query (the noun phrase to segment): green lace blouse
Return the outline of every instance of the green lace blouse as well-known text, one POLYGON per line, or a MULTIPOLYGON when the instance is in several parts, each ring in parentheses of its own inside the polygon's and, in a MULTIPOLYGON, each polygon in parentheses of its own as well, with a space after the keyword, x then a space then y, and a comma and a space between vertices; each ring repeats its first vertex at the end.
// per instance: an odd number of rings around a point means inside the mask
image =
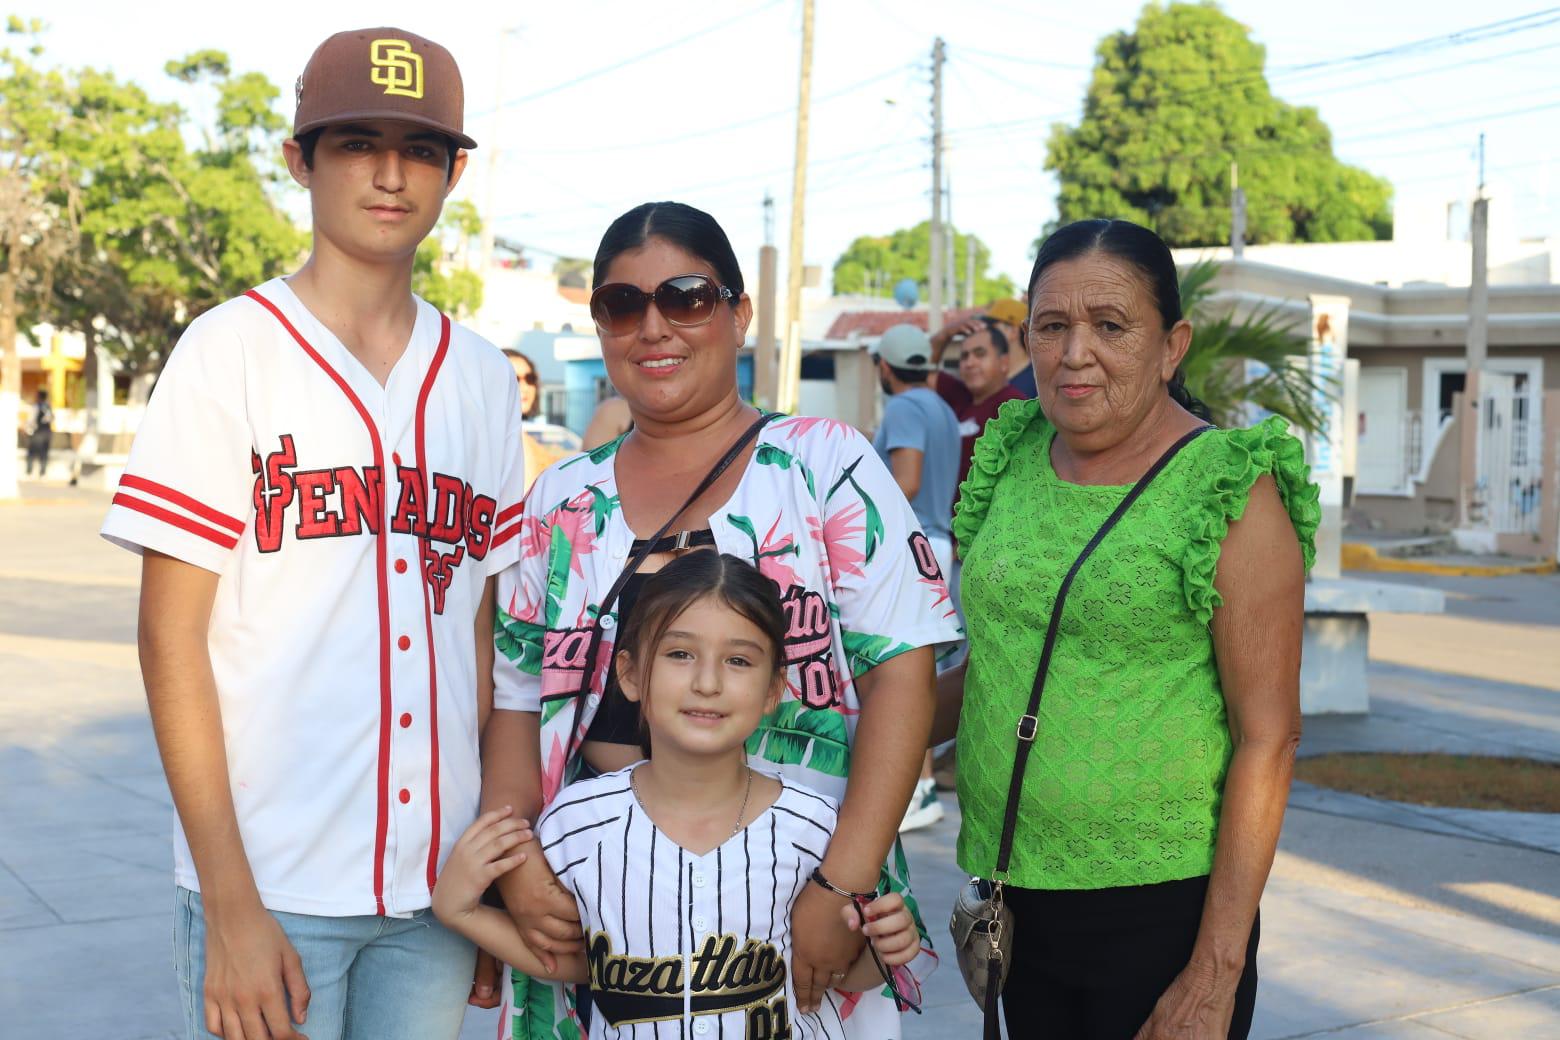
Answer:
MULTIPOLYGON (((1084 565, 1069 593, 1040 711, 1037 741, 1026 770, 1009 873, 1011 884, 1038 889, 1088 889, 1157 883, 1207 874, 1212 867, 1223 785, 1232 750, 1209 624, 1220 597, 1213 585, 1221 544, 1260 474, 1273 475, 1310 569, 1320 510, 1301 444, 1276 417, 1248 429, 1210 431, 1187 446, 1160 475, 1084 565)), ((994 869, 1016 745, 1015 723, 1025 710, 1057 587, 1081 549, 1127 492, 1129 486, 1083 486, 1060 480, 1049 462, 1054 430, 1032 400, 1005 403, 978 442, 952 527, 964 560, 962 589, 971 649, 958 737, 958 794, 963 813, 957 859, 964 871, 989 877, 994 869)))

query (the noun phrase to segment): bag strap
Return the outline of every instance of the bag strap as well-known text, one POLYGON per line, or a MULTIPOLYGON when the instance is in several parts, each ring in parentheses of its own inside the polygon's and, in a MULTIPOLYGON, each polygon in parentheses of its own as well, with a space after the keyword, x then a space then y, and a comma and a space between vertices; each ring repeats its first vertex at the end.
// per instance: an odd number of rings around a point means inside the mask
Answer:
POLYGON ((1077 574, 1094 551, 1159 474, 1185 446, 1213 427, 1206 424, 1187 433, 1170 446, 1134 485, 1081 551, 1067 572, 1058 589, 1051 613, 1027 708, 1017 725, 1017 751, 1007 799, 995 873, 995 879, 1005 880, 1014 839, 1023 776, 1038 730, 1038 711, 1059 629, 1059 624, 1068 592, 1077 574))
POLYGON ((610 615, 624 587, 648 557, 656 552, 672 525, 701 497, 713 486, 732 464, 755 439, 767 424, 780 417, 780 413, 763 412, 715 463, 678 510, 670 516, 650 538, 635 541, 636 548, 630 556, 622 571, 599 603, 596 617, 593 621, 580 694, 577 700, 572 736, 578 735, 579 724, 588 685, 596 673, 596 664, 603 638, 603 619, 610 615))

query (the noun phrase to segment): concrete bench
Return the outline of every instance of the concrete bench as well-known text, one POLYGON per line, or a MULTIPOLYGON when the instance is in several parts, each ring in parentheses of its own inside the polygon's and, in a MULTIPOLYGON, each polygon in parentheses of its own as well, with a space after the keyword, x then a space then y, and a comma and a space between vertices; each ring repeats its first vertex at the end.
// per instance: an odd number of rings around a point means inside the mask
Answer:
POLYGON ((1367 668, 1369 643, 1369 614, 1373 612, 1410 613, 1443 613, 1446 605, 1443 591, 1349 578, 1313 578, 1307 582, 1300 692, 1302 715, 1369 712, 1367 668))

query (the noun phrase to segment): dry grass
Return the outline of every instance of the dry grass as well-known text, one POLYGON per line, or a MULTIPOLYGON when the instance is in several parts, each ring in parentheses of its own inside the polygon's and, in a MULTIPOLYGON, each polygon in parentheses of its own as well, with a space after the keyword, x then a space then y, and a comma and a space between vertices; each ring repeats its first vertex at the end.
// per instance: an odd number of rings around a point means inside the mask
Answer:
POLYGON ((1318 786, 1418 805, 1464 808, 1560 813, 1560 764, 1524 759, 1442 754, 1336 753, 1298 759, 1295 770, 1295 778, 1318 786))

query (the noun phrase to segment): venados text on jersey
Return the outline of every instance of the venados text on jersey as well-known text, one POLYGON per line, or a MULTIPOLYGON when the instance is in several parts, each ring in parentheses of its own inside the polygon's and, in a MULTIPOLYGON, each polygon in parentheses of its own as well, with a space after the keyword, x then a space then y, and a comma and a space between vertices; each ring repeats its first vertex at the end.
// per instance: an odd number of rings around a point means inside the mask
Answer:
MULTIPOLYGON (((286 433, 279 438, 279 448, 264 457, 252 452, 256 544, 261 553, 278 552, 289 527, 297 541, 380 533, 385 510, 383 473, 378 466, 298 469, 295 436, 286 433)), ((446 590, 454 572, 468 553, 476 561, 484 559, 492 542, 496 503, 492 496, 480 494, 460 478, 436 472, 428 479, 420 467, 395 466, 399 491, 389 531, 422 539, 422 568, 433 592, 434 612, 442 614, 446 590), (454 547, 452 552, 441 552, 434 542, 454 547)))

